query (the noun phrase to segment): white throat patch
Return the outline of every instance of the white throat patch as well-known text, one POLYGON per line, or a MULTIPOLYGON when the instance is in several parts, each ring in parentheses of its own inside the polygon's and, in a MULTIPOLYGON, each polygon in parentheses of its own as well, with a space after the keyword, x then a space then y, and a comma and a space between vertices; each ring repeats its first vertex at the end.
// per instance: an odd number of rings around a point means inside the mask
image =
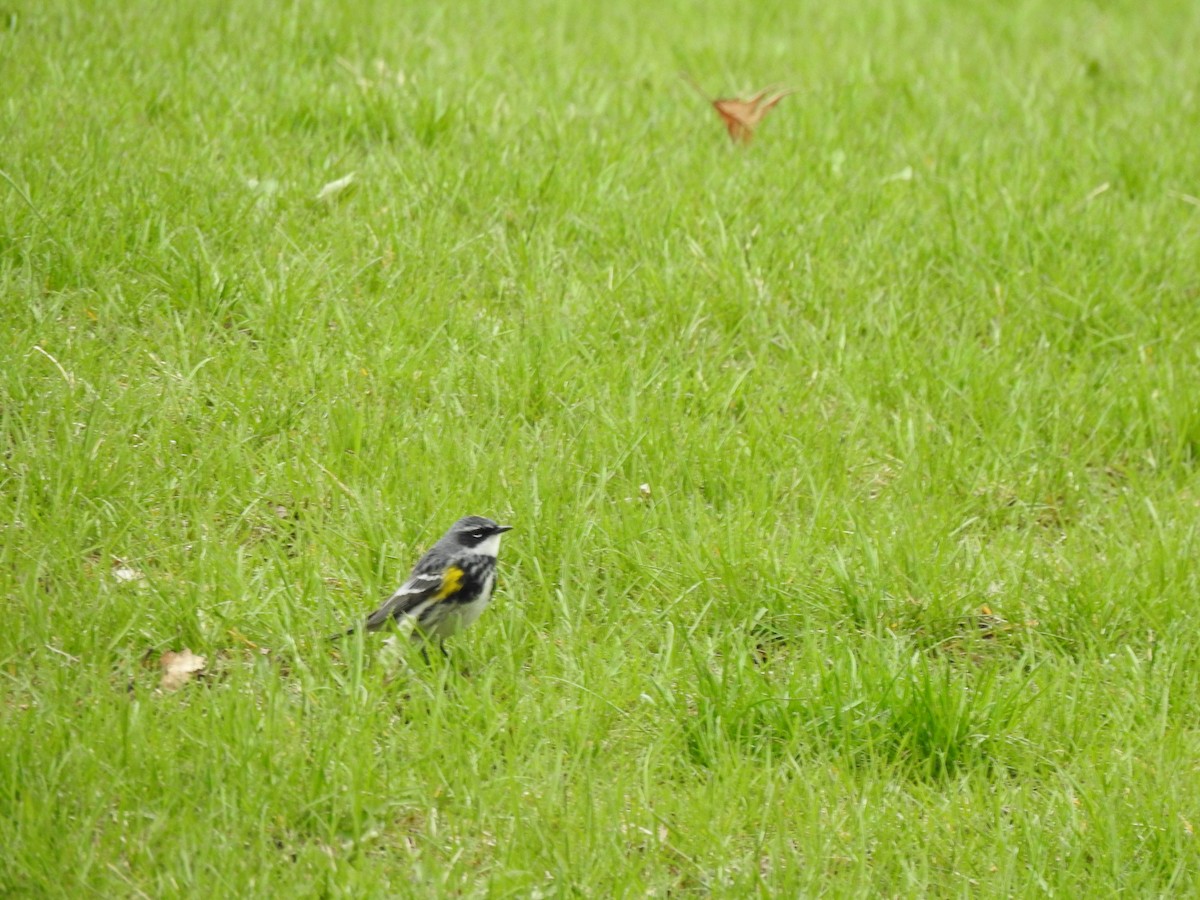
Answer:
POLYGON ((496 558, 500 547, 502 533, 496 533, 487 538, 479 544, 472 548, 475 553, 496 558))

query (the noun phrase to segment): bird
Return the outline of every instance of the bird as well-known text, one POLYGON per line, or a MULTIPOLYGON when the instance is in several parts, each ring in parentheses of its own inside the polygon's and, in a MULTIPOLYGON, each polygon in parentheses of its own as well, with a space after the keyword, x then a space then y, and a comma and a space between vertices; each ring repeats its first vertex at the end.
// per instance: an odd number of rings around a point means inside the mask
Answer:
POLYGON ((373 633, 391 625, 411 627, 410 638, 421 645, 421 653, 427 660, 426 645, 435 640, 445 656, 444 640, 472 625, 490 602, 495 587, 497 560, 502 535, 513 528, 482 516, 471 515, 459 519, 417 562, 406 581, 361 624, 332 636, 331 640, 339 639, 362 629, 373 633))

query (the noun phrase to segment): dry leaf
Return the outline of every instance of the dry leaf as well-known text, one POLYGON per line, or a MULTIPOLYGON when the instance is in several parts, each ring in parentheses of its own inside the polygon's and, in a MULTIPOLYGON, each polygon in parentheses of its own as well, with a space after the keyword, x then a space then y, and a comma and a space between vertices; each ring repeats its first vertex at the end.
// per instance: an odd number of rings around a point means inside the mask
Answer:
POLYGON ((755 130, 769 111, 777 105, 779 101, 790 94, 796 93, 796 89, 786 89, 773 94, 770 88, 764 89, 748 99, 734 98, 711 98, 685 73, 684 77, 692 87, 711 104, 724 123, 731 139, 734 143, 747 144, 753 139, 755 130))
POLYGON ((749 143, 754 135, 754 130, 769 111, 785 96, 786 92, 777 94, 767 99, 768 91, 764 90, 747 100, 736 98, 727 98, 710 101, 724 122, 731 138, 736 143, 749 143))
POLYGON ((164 652, 160 659, 160 665, 163 671, 160 688, 165 691, 175 691, 182 687, 206 668, 207 658, 194 654, 190 649, 186 648, 179 652, 169 651, 164 652))
POLYGON ((348 189, 354 183, 355 173, 352 172, 343 177, 325 184, 316 196, 316 201, 332 201, 348 189))
POLYGON ((145 577, 143 573, 126 565, 122 565, 112 569, 112 574, 115 580, 125 583, 130 583, 142 581, 145 577))

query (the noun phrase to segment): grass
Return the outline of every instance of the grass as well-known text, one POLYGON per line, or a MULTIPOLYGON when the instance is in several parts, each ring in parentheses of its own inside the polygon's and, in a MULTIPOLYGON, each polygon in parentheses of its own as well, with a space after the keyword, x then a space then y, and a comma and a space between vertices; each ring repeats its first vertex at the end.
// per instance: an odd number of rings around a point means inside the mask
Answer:
POLYGON ((353 895, 1186 895, 1200 889, 1194 823, 1200 822, 1200 180, 1200 7, 1188 2, 823 3, 479 3, 7 0, 0 8, 0 549, 0 893, 6 896, 353 895), (440 664, 390 658, 376 637, 331 648, 322 638, 366 613, 453 518, 469 512, 511 521, 496 603, 440 664), (793 84, 751 148, 735 149, 679 71, 718 95, 793 84), (173 694, 158 691, 158 655, 184 646, 208 657, 206 677, 173 694), (315 200, 322 186, 354 172, 354 185, 329 203, 315 200))

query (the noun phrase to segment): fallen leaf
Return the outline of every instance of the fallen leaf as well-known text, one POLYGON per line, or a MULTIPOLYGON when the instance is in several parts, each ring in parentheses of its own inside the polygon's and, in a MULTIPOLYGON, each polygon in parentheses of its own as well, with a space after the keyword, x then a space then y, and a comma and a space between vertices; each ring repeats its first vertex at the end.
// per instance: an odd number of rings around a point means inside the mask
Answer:
POLYGON ((787 93, 779 93, 767 100, 768 91, 763 91, 746 100, 735 98, 723 98, 710 101, 722 119, 732 140, 736 143, 749 143, 754 135, 754 130, 766 115, 787 93))
POLYGON ((710 98, 689 75, 682 75, 694 89, 711 104, 724 123, 732 141, 739 144, 749 144, 753 138, 755 130, 769 111, 777 105, 784 97, 797 92, 796 89, 786 89, 772 94, 772 88, 765 89, 747 99, 735 98, 710 98))
POLYGON ((126 565, 119 565, 112 570, 112 575, 115 580, 124 583, 135 583, 143 580, 145 576, 142 572, 126 565))
POLYGON ((207 662, 205 657, 196 655, 190 649, 186 648, 179 652, 171 651, 164 652, 159 660, 163 673, 160 683, 160 688, 165 691, 175 691, 182 687, 194 678, 205 669, 207 662))
POLYGON ((322 187, 316 197, 316 201, 325 201, 330 202, 334 200, 348 189, 354 183, 355 173, 351 172, 345 176, 336 180, 329 182, 322 187))

